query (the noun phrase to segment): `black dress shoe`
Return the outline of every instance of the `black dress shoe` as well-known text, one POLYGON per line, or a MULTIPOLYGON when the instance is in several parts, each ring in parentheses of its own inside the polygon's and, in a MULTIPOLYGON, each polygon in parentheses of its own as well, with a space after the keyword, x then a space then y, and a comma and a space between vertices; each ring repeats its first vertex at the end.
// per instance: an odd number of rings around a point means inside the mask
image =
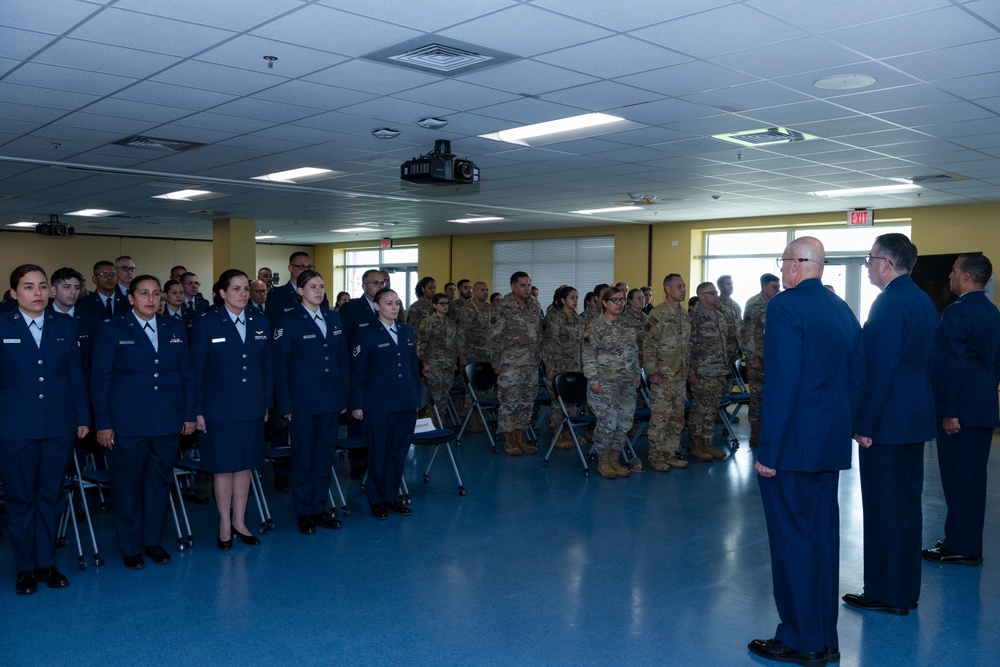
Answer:
POLYGON ((160 545, 156 545, 152 546, 143 547, 145 552, 152 560, 155 564, 160 565, 169 564, 171 561, 171 557, 167 551, 160 545))
POLYGON ((312 521, 317 525, 327 529, 338 529, 342 527, 342 522, 338 519, 334 517, 328 512, 322 512, 322 513, 311 516, 312 521))
POLYGON ((372 516, 377 519, 384 520, 388 518, 388 511, 383 504, 372 504, 370 507, 372 516))
POLYGON ((225 551, 231 550, 233 546, 233 538, 231 537, 227 540, 222 540, 221 538, 217 540, 217 545, 218 549, 225 551))
POLYGON ((124 557, 124 564, 126 568, 134 570, 139 570, 144 568, 144 559, 141 553, 136 555, 128 556, 124 557))
POLYGON ((412 510, 400 501, 383 502, 385 509, 394 514, 405 516, 409 516, 412 515, 412 510))
POLYGON ((44 582, 50 588, 62 588, 70 586, 68 578, 64 575, 54 566, 50 566, 45 568, 36 568, 33 573, 35 578, 38 582, 44 582))
POLYGON ((298 518, 298 529, 300 533, 307 535, 315 534, 315 523, 311 516, 302 516, 298 518))
POLYGON ((255 536, 251 534, 244 534, 233 528, 233 535, 238 538, 243 544, 251 546, 255 546, 261 543, 260 539, 255 536))
POLYGON ((818 667, 827 663, 828 651, 814 652, 804 652, 793 649, 785 645, 779 639, 774 638, 770 639, 759 639, 751 641, 748 645, 748 649, 754 654, 767 659, 779 662, 796 663, 805 667, 818 667))
POLYGON ((942 547, 931 549, 926 549, 922 550, 922 557, 927 561, 943 564, 955 564, 971 566, 977 566, 982 564, 983 560, 982 556, 974 556, 958 554, 950 551, 942 547))
POLYGON ((909 607, 898 607, 890 605, 863 594, 847 594, 842 597, 844 602, 850 606, 861 609, 872 611, 882 611, 896 615, 909 615, 909 607))
POLYGON ((287 478, 274 478, 274 485, 276 492, 287 492, 291 490, 289 479, 287 478))
POLYGON ((841 656, 839 648, 828 648, 826 651, 826 661, 829 663, 833 663, 840 662, 841 656))
POLYGON ((20 595, 26 595, 35 593, 37 590, 37 582, 32 571, 18 571, 17 574, 15 592, 20 595))

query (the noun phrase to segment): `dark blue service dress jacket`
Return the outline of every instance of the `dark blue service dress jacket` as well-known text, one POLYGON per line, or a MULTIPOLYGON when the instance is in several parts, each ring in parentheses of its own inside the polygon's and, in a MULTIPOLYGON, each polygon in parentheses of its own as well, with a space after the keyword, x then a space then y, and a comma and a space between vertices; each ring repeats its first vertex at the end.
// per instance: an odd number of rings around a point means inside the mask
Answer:
POLYGON ((180 434, 183 422, 194 422, 194 372, 183 324, 160 315, 156 315, 157 345, 156 351, 145 330, 132 312, 120 318, 114 318, 102 324, 94 349, 92 391, 96 430, 114 429, 117 435, 151 437, 180 434))
POLYGON ((944 310, 936 335, 930 369, 931 382, 936 400, 936 412, 939 417, 958 418, 962 426, 981 428, 997 428, 1000 424, 997 395, 997 387, 1000 382, 1000 312, 981 289, 963 295, 944 310))
POLYGON ((271 328, 267 317, 243 311, 246 318, 246 341, 242 341, 228 310, 224 306, 217 310, 210 309, 195 320, 192 336, 192 353, 195 375, 195 413, 208 419, 238 421, 263 419, 266 409, 271 407, 273 394, 272 369, 271 328))
MULTIPOLYGON (((290 282, 283 285, 272 289, 268 295, 265 307, 273 325, 277 327, 277 319, 284 313, 292 310, 299 305, 297 298, 298 294, 297 287, 290 282)), ((320 305, 324 308, 328 308, 329 304, 326 295, 320 305)))
MULTIPOLYGON (((80 298, 77 302, 76 307, 86 312, 102 321, 108 317, 103 297, 95 290, 80 298)), ((114 300, 113 307, 113 317, 119 317, 132 311, 132 307, 129 303, 127 298, 116 284, 113 296, 114 300)))
POLYGON ((83 373, 76 321, 70 316, 45 310, 41 346, 37 346, 20 309, 15 309, 0 315, 0 418, 3 438, 23 440, 52 438, 75 434, 78 426, 91 424, 86 382, 83 373))
POLYGON ((325 321, 327 332, 325 339, 312 313, 300 305, 295 309, 283 313, 276 326, 273 343, 274 375, 277 411, 280 415, 295 414, 309 415, 338 413, 346 407, 349 387, 349 367, 348 346, 339 315, 327 308, 320 307, 318 312, 325 321))
POLYGON ((866 357, 864 388, 854 429, 855 433, 872 438, 873 442, 880 445, 907 444, 930 441, 936 435, 933 392, 926 374, 937 324, 937 313, 929 296, 915 284, 908 274, 893 279, 875 300, 863 329, 864 345, 866 357))
POLYGON ((355 334, 359 328, 366 328, 378 323, 378 317, 370 305, 366 297, 363 296, 359 298, 353 299, 342 305, 339 311, 347 338, 349 344, 353 342, 355 334))
MULTIPOLYGON (((104 318, 98 318, 78 306, 73 309, 73 317, 77 323, 78 338, 81 354, 81 358, 84 375, 88 388, 90 384, 93 346, 97 336, 97 332, 104 318)), ((50 303, 47 309, 53 313, 62 314, 50 303)))
POLYGON ((413 329, 406 325, 396 322, 398 344, 393 342, 390 334, 380 321, 370 326, 358 328, 352 343, 351 356, 351 386, 349 404, 351 410, 361 409, 365 411, 365 419, 369 419, 371 414, 415 410, 420 407, 420 380, 413 329))

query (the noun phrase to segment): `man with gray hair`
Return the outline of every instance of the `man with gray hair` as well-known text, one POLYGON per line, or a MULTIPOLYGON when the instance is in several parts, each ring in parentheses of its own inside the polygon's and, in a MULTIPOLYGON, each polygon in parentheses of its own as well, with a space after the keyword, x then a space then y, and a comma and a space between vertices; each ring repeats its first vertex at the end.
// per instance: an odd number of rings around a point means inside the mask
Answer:
POLYGON ((866 260, 870 282, 882 291, 874 302, 862 333, 864 337, 866 382, 854 428, 854 438, 859 444, 859 462, 864 523, 864 593, 843 595, 843 600, 852 607, 904 616, 917 605, 920 591, 922 562, 919 556, 922 526, 921 502, 924 444, 935 436, 934 400, 927 372, 938 317, 930 297, 915 284, 909 275, 917 259, 917 247, 902 233, 878 235, 866 260))

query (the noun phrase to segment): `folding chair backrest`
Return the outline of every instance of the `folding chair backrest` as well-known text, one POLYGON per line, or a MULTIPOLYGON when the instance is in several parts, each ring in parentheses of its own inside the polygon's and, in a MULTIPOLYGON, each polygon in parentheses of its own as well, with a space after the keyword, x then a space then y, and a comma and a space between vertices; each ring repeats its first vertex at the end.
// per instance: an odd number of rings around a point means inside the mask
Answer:
POLYGON ((733 361, 734 373, 734 381, 741 393, 749 393, 749 391, 745 381, 746 379, 746 372, 747 366, 742 357, 738 357, 733 361))
POLYGON ((488 391, 497 385, 497 376, 494 372, 492 366, 489 362, 480 361, 467 364, 464 370, 466 381, 474 392, 488 391))
POLYGON ((582 373, 576 372, 567 372, 556 375, 553 383, 555 392, 560 401, 566 404, 576 404, 580 405, 586 402, 587 396, 587 379, 582 373))

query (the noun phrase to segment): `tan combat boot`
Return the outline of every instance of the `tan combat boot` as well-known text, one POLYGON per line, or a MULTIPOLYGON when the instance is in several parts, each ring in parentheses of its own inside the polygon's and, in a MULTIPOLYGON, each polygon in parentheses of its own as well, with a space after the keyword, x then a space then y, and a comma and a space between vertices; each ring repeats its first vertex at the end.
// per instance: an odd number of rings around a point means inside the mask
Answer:
POLYGON ((519 431, 512 431, 504 434, 504 450, 507 455, 514 456, 520 456, 522 452, 518 444, 518 439, 519 431))
POLYGON ((609 457, 609 461, 612 468, 618 477, 630 477, 631 472, 620 464, 621 450, 616 451, 612 451, 609 457))
POLYGON ((705 437, 705 452, 710 455, 714 459, 722 459, 726 458, 726 454, 724 452, 717 449, 712 445, 710 437, 705 437))
POLYGON ((713 455, 706 450, 708 439, 703 437, 694 437, 692 445, 691 456, 696 460, 704 462, 715 460, 714 459, 713 455))
POLYGON ((688 462, 680 458, 679 452, 671 452, 666 455, 665 463, 672 468, 685 468, 688 466, 688 462))
POLYGON ((521 430, 516 431, 517 437, 517 446, 522 454, 533 455, 537 453, 538 447, 528 442, 525 437, 525 432, 521 430))
POLYGON ((604 478, 609 479, 616 479, 618 476, 610 460, 613 455, 613 452, 599 452, 597 455, 598 464, 597 469, 598 474, 604 478))
POLYGON ((485 432, 485 428, 479 418, 478 413, 473 415, 469 422, 467 426, 466 431, 470 433, 478 433, 485 432))
POLYGON ((648 461, 650 470, 651 469, 658 472, 669 472, 671 466, 668 464, 667 459, 663 452, 655 451, 650 451, 648 461))
POLYGON ((558 449, 571 449, 575 447, 575 444, 570 433, 568 428, 564 428, 554 446, 558 449))

